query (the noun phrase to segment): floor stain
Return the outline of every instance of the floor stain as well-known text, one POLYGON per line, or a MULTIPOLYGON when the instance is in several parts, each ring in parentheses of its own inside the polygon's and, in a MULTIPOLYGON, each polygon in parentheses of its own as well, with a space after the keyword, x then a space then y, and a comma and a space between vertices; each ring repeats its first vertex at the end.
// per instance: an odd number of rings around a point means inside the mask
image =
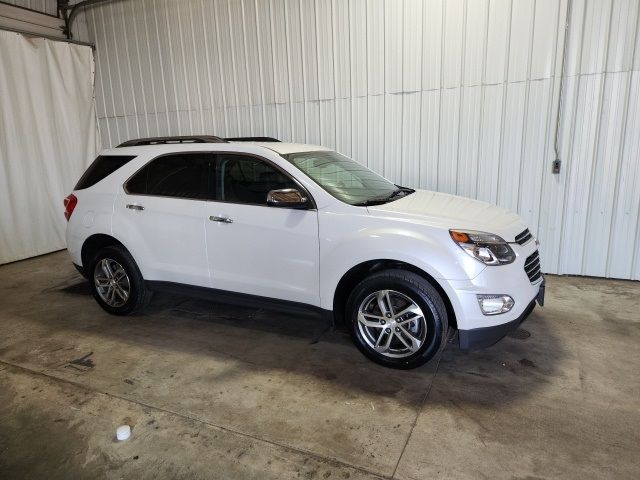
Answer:
POLYGON ((94 369, 95 365, 94 361, 90 358, 94 352, 91 352, 81 357, 70 361, 64 366, 81 372, 85 372, 94 369))
POLYGON ((519 364, 526 367, 537 368, 536 364, 532 361, 528 359, 524 358, 518 361, 519 364))

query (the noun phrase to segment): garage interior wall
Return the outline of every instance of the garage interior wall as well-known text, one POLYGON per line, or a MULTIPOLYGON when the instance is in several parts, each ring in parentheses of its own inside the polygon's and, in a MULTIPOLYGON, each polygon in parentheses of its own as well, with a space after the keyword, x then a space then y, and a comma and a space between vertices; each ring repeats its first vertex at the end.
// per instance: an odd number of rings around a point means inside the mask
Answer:
POLYGON ((552 175, 568 0, 355 0, 351 1, 323 0, 118 0, 87 8, 77 25, 97 47, 97 108, 103 145, 112 146, 130 138, 170 134, 209 133, 223 136, 264 135, 333 147, 403 185, 438 190, 497 203, 520 213, 540 240, 544 272, 640 279, 639 205, 640 201, 640 49, 638 0, 572 1, 559 138, 561 174, 552 175))
POLYGON ((93 55, 90 47, 36 38, 28 38, 19 34, 0 30, 0 206, 0 264, 65 248, 64 232, 65 224, 63 200, 72 190, 74 185, 99 148, 93 92, 94 70, 93 55))
POLYGON ((0 3, 5 3, 25 8, 43 13, 50 15, 57 16, 57 0, 1 0, 0 3))

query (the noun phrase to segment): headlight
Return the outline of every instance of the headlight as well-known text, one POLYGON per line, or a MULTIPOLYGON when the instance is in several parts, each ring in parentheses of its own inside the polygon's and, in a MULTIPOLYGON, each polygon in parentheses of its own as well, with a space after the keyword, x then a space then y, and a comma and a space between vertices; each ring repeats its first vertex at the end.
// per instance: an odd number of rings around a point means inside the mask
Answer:
POLYGON ((474 231, 450 230, 451 239, 468 254, 477 260, 487 265, 500 265, 512 263, 515 259, 516 255, 507 242, 500 237, 489 233, 474 231))

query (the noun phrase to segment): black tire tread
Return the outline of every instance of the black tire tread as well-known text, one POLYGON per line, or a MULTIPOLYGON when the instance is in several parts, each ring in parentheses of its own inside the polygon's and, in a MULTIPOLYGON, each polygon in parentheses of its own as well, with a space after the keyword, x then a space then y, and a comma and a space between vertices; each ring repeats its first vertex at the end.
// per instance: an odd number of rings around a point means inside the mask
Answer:
POLYGON ((110 245, 99 250, 93 258, 90 264, 89 279, 94 296, 102 308, 109 313, 117 315, 128 315, 141 312, 149 303, 153 294, 146 286, 144 279, 134 259, 125 247, 121 245, 110 245), (110 307, 102 303, 98 297, 93 284, 93 271, 97 262, 102 258, 108 256, 118 260, 123 260, 123 266, 126 270, 132 286, 131 294, 132 300, 132 304, 126 304, 122 307, 116 308, 110 307))
MULTIPOLYGON (((423 277, 415 273, 406 270, 398 269, 389 269, 377 273, 381 276, 386 276, 390 278, 400 278, 407 282, 412 284, 423 292, 432 302, 436 304, 436 308, 440 314, 444 325, 441 344, 439 347, 438 351, 442 349, 447 343, 448 325, 448 318, 446 312, 446 307, 444 302, 441 297, 440 293, 423 277)), ((375 274, 370 277, 374 277, 377 275, 375 274)))
MULTIPOLYGON (((427 279, 413 272, 401 269, 386 269, 370 275, 356 285, 351 294, 347 303, 347 307, 346 318, 350 318, 352 325, 351 331, 352 335, 356 335, 353 323, 354 321, 349 314, 352 310, 354 301, 356 294, 368 284, 378 280, 389 281, 395 281, 399 280, 410 284, 422 293, 425 298, 421 300, 432 303, 439 316, 442 327, 441 337, 436 350, 426 361, 409 361, 409 362, 385 360, 376 358, 368 352, 363 351, 366 356, 380 364, 390 367, 400 369, 410 369, 415 368, 426 363, 444 349, 447 343, 449 328, 446 307, 439 292, 436 289, 427 279)), ((360 344, 356 340, 356 343, 361 350, 360 344)))

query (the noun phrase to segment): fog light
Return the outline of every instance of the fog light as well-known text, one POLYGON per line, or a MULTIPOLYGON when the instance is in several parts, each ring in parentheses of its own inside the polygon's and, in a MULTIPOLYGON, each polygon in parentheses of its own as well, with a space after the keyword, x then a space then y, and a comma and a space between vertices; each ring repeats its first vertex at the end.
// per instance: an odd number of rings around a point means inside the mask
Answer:
POLYGON ((484 315, 495 315, 505 313, 511 310, 515 303, 513 299, 508 295, 476 295, 480 307, 484 315))

